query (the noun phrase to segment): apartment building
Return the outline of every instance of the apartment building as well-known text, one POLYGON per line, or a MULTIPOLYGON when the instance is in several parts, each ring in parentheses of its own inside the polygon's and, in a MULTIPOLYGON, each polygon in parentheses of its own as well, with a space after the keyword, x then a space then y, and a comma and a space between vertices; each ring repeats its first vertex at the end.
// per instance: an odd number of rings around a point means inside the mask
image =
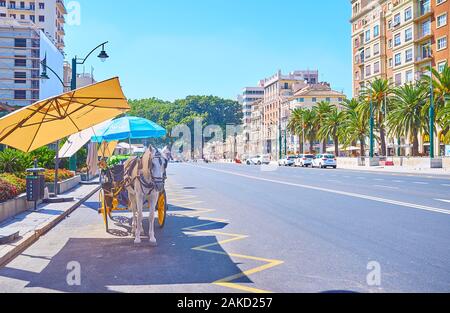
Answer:
MULTIPOLYGON (((364 87, 374 79, 379 77, 388 79, 392 85, 398 86, 415 81, 425 75, 430 75, 430 67, 441 71, 450 58, 450 50, 448 44, 450 33, 450 25, 448 21, 450 10, 450 0, 352 0, 352 19, 353 77, 353 95, 357 96, 364 87)), ((426 155, 429 151, 429 137, 425 135, 420 139, 421 152, 426 155)), ((445 146, 440 139, 444 137, 440 132, 436 139, 435 145, 440 147, 440 155, 445 146)), ((402 139, 407 145, 407 140, 402 139)), ((408 154, 407 148, 404 154, 408 154)))
POLYGON ((319 72, 316 70, 303 70, 295 71, 285 75, 280 70, 274 75, 264 80, 264 100, 262 104, 263 120, 264 152, 272 155, 272 159, 277 159, 280 149, 278 140, 280 135, 279 131, 282 120, 282 104, 285 100, 293 95, 294 91, 306 86, 309 84, 316 84, 319 80, 319 72))
POLYGON ((442 69, 445 63, 449 61, 450 53, 448 47, 448 37, 450 33, 448 21, 448 16, 450 9, 450 1, 446 0, 352 0, 352 20, 353 74, 353 94, 358 95, 363 88, 371 81, 377 77, 386 78, 393 84, 399 86, 413 81, 428 73, 431 65, 438 70, 442 69))
MULTIPOLYGON (((299 108, 311 110, 321 102, 327 102, 335 106, 339 109, 343 109, 342 105, 347 96, 341 92, 333 90, 332 91, 331 84, 324 82, 316 84, 311 84, 303 88, 296 90, 292 96, 286 99, 283 104, 282 129, 287 130, 287 125, 291 115, 292 110, 299 108)), ((299 153, 301 150, 299 138, 293 134, 291 134, 287 131, 286 136, 287 151, 293 153, 299 153)), ((313 150, 314 147, 309 147, 309 143, 305 144, 306 149, 313 150)), ((320 150, 322 145, 317 145, 320 150)))
POLYGON ((64 38, 65 34, 64 26, 65 22, 65 16, 67 13, 63 0, 26 0, 20 1, 4 0, 0 0, 0 19, 9 18, 17 21, 20 23, 25 23, 30 22, 36 25, 36 27, 43 31, 59 50, 63 51, 65 46, 64 38))
POLYGON ((12 19, 0 19, 0 103, 6 106, 15 108, 29 105, 38 100, 47 98, 63 92, 63 88, 61 83, 54 75, 50 75, 50 80, 40 81, 41 66, 40 62, 45 58, 47 59, 47 65, 53 69, 62 77, 63 75, 63 62, 64 58, 63 54, 44 33, 31 22, 23 23, 19 23, 12 19))

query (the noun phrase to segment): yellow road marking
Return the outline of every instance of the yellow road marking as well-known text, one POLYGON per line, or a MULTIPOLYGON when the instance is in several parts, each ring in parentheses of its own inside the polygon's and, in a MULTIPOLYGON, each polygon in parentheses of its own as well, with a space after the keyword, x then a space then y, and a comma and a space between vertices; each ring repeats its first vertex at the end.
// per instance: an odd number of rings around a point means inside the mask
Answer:
MULTIPOLYGON (((249 236, 222 232, 210 230, 199 230, 202 228, 213 225, 227 223, 228 221, 223 219, 202 217, 201 215, 214 212, 217 210, 201 208, 193 208, 191 207, 186 209, 196 210, 194 212, 190 211, 186 211, 186 215, 182 212, 178 212, 170 215, 175 216, 192 217, 196 217, 200 220, 207 220, 211 222, 185 228, 182 230, 196 236, 207 234, 218 236, 231 237, 231 238, 219 241, 215 243, 200 246, 192 248, 192 250, 208 253, 243 259, 265 263, 265 264, 219 280, 212 283, 214 285, 246 292, 255 293, 270 293, 270 291, 260 289, 246 286, 238 283, 234 283, 235 280, 262 272, 284 264, 283 261, 270 259, 247 255, 214 250, 212 247, 221 246, 233 242, 243 240, 249 238, 249 236)), ((189 205, 203 203, 203 201, 190 201, 189 205)), ((183 203, 183 206, 187 206, 188 204, 183 203)), ((192 196, 193 198, 197 198, 196 196, 192 196)))

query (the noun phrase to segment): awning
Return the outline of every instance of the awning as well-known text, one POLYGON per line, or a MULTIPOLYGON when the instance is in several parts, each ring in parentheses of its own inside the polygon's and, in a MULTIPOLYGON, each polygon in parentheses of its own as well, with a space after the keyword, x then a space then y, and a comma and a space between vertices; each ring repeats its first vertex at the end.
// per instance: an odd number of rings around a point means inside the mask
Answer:
POLYGON ((70 136, 64 146, 60 149, 59 156, 61 159, 66 158, 70 158, 74 155, 90 141, 92 137, 98 135, 98 130, 104 127, 112 121, 110 120, 93 127, 89 128, 83 131, 76 134, 70 136))

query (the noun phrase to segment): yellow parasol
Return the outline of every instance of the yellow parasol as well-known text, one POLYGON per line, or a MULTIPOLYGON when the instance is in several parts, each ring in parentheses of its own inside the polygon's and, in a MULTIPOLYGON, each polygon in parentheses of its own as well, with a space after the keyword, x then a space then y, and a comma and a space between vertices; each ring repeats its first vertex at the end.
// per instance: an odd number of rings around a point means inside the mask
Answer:
POLYGON ((110 142, 103 142, 101 145, 99 150, 98 151, 98 156, 102 158, 108 158, 112 157, 116 148, 118 144, 118 141, 114 141, 110 142))
POLYGON ((88 128, 118 116, 128 111, 130 107, 120 85, 118 77, 71 91, 55 97, 40 101, 12 113, 0 119, 0 143, 4 144, 25 152, 30 152, 88 128))

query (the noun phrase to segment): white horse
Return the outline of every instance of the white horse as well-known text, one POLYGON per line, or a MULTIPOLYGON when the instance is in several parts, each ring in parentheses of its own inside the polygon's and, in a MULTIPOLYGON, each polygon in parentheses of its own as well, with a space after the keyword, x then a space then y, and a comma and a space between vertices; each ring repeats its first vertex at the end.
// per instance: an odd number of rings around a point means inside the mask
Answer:
POLYGON ((153 147, 149 147, 141 158, 132 158, 125 163, 125 179, 130 202, 130 208, 133 212, 132 233, 135 237, 135 244, 141 243, 141 235, 144 231, 142 224, 143 220, 144 203, 147 198, 149 199, 150 214, 149 219, 149 231, 150 243, 155 247, 157 243, 154 232, 155 212, 160 193, 164 191, 164 187, 166 178, 166 171, 170 157, 170 150, 166 147, 161 152, 153 147))

